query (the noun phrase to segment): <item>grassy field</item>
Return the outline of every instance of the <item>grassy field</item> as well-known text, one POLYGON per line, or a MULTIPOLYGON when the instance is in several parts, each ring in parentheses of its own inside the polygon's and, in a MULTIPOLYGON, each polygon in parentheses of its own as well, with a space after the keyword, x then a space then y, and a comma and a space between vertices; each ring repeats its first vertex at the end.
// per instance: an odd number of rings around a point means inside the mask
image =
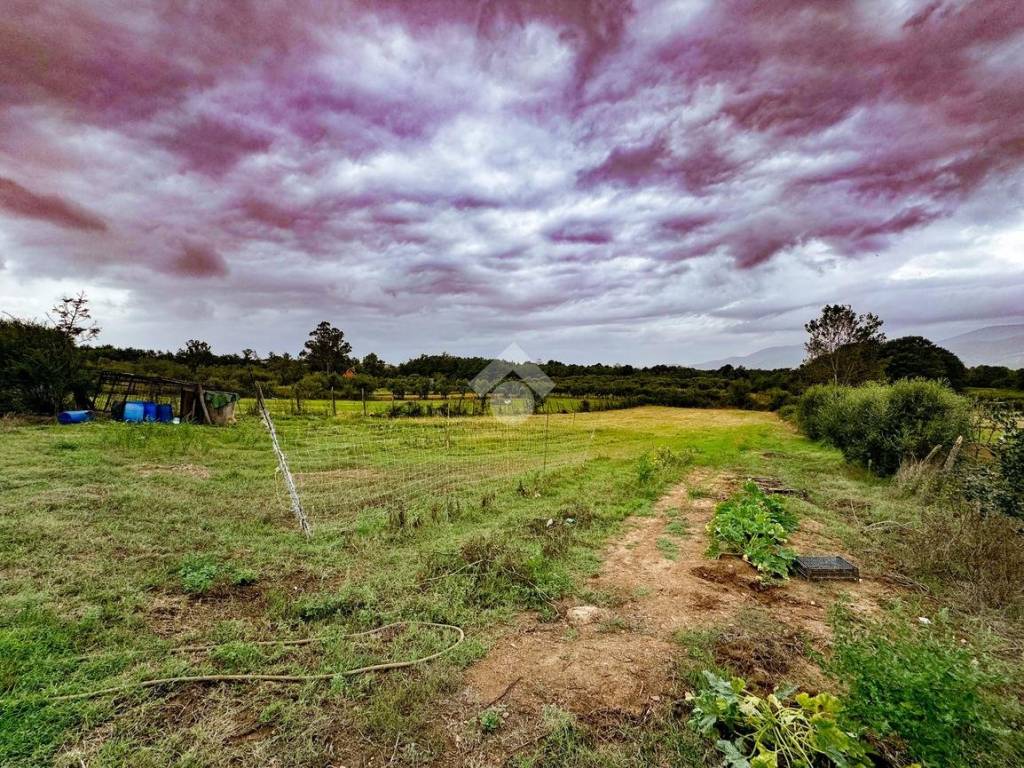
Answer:
POLYGON ((982 401, 999 401, 1009 403, 1019 407, 1024 407, 1024 390, 1015 389, 997 388, 968 387, 965 391, 966 394, 982 401))
MULTIPOLYGON (((315 535, 307 540, 295 528, 264 428, 247 414, 229 428, 98 423, 70 427, 4 424, 0 466, 0 766, 159 766, 431 764, 444 752, 436 720, 439 703, 459 689, 462 669, 483 656, 506 624, 525 608, 549 614, 566 598, 600 599, 587 593, 584 578, 596 570, 602 548, 630 516, 647 515, 666 488, 696 468, 765 475, 809 489, 800 511, 830 533, 857 546, 859 526, 907 514, 909 502, 892 494, 888 485, 844 464, 837 452, 812 444, 770 413, 652 408, 533 417, 522 427, 498 429, 490 419, 363 419, 348 402, 338 417, 277 415, 276 424, 310 513, 315 535), (188 674, 316 674, 425 655, 451 644, 451 632, 423 627, 354 641, 342 635, 405 619, 462 626, 468 638, 454 652, 414 669, 291 686, 247 685, 160 687, 81 701, 55 701, 56 697, 143 679, 188 674), (543 521, 566 516, 587 520, 556 546, 545 532, 543 521), (299 647, 256 645, 256 641, 316 637, 323 642, 299 647), (170 652, 182 645, 218 645, 212 653, 170 652)), ((654 731, 632 735, 623 756, 636 750, 654 731)), ((702 765, 697 748, 670 764, 702 765)), ((582 760, 545 763, 542 755, 529 765, 588 764, 582 760)), ((647 764, 614 757, 601 765, 647 764)))

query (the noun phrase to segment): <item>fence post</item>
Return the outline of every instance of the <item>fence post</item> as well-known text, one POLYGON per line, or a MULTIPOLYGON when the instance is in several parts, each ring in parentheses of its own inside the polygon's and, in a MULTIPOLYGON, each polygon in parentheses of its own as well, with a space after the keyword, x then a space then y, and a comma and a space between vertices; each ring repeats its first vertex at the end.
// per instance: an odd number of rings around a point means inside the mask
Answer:
POLYGON ((365 387, 361 387, 362 412, 364 417, 367 416, 367 407, 366 402, 365 387))
POLYGON ((332 384, 331 389, 331 399, 332 415, 335 416, 337 415, 336 409, 335 390, 334 386, 332 384))

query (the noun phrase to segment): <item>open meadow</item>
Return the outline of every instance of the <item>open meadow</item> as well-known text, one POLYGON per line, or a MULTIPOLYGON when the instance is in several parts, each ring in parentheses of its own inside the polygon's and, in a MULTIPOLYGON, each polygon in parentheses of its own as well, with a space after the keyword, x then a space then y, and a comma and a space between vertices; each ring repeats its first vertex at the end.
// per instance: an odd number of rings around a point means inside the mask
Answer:
MULTIPOLYGON (((97 422, 70 427, 4 422, 0 470, 0 766, 458 765, 713 765, 713 750, 678 718, 678 705, 703 670, 740 672, 763 689, 790 680, 809 690, 840 692, 856 685, 856 620, 875 622, 879 640, 899 649, 920 616, 932 617, 932 665, 971 663, 1010 698, 1019 692, 1019 622, 1010 612, 960 611, 956 589, 904 578, 874 532, 906 524, 922 512, 916 501, 802 436, 772 413, 647 407, 594 413, 536 415, 511 426, 489 417, 381 419, 344 409, 335 417, 276 414, 275 422, 314 532, 308 539, 298 531, 264 425, 244 413, 232 427, 97 422), (778 494, 800 522, 792 544, 800 551, 844 553, 860 563, 861 582, 764 585, 741 559, 708 559, 705 528, 713 508, 751 477, 778 494), (143 680, 198 675, 323 675, 324 679, 294 682, 242 681, 129 686, 143 680), (413 666, 344 677, 343 670, 422 658, 452 647, 462 630, 466 639, 441 656, 413 666), (124 689, 86 700, 59 698, 120 685, 124 689), (836 632, 853 639, 827 659, 836 632), (594 673, 567 679, 562 671, 575 664, 594 673), (399 622, 409 622, 369 636, 345 636, 399 622)), ((950 690, 974 691, 958 672, 944 671, 950 690)), ((980 724, 971 736, 992 737, 980 724)))

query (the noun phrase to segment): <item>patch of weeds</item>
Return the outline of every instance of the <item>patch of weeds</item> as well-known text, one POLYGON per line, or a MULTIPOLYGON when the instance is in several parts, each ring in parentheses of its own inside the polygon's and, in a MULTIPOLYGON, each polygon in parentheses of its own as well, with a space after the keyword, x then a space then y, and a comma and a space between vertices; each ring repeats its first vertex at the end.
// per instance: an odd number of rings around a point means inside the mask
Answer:
POLYGON ((194 554, 184 557, 178 570, 181 587, 186 593, 194 595, 204 595, 229 586, 246 586, 257 582, 257 574, 250 569, 237 567, 232 564, 223 562, 211 555, 198 555, 194 554))
POLYGON ((572 544, 577 530, 590 527, 595 519, 594 513, 588 505, 578 501, 561 508, 553 517, 535 519, 529 523, 529 530, 541 540, 542 551, 545 557, 556 557, 565 553, 572 544))
POLYGON ((843 717, 843 708, 839 699, 825 692, 812 696, 806 693, 797 693, 791 688, 761 697, 748 691, 742 678, 727 679, 706 671, 703 685, 697 693, 687 693, 686 698, 693 708, 690 725, 702 735, 716 738, 716 749, 725 756, 727 765, 748 768, 802 768, 809 765, 827 765, 842 768, 873 768, 869 747, 857 729, 850 727, 843 717))
POLYGON ((437 523, 447 523, 452 522, 462 517, 463 509, 461 501, 457 497, 450 495, 446 495, 443 499, 433 501, 430 506, 429 511, 429 516, 432 522, 437 523))
POLYGON ((496 732, 502 726, 502 718, 500 712, 494 708, 490 708, 480 713, 478 717, 478 722, 481 732, 488 734, 496 732))
POLYGON ((233 672, 250 672, 264 663, 265 659, 260 647, 245 642, 230 642, 216 647, 209 654, 210 660, 220 667, 233 672))
POLYGON ((842 604, 832 610, 830 618, 835 635, 833 653, 826 668, 848 686, 847 709, 897 756, 904 752, 930 766, 994 768, 1024 763, 1024 738, 1019 727, 1024 720, 1024 710, 1010 687, 1014 672, 983 648, 975 647, 959 634, 945 616, 939 614, 926 626, 901 610, 882 620, 858 619, 842 604))
POLYGON ((714 559, 723 554, 738 554, 766 577, 787 578, 795 557, 795 552, 785 547, 789 534, 797 528, 796 515, 788 510, 781 499, 764 494, 754 482, 747 482, 741 492, 719 505, 706 528, 712 540, 706 554, 714 559))
POLYGON ((668 523, 665 529, 667 533, 682 538, 687 538, 690 536, 691 532, 689 524, 685 519, 675 519, 668 523))
POLYGON ((635 468, 636 478, 638 485, 643 486, 649 485, 653 481, 658 468, 653 458, 647 453, 643 453, 637 460, 635 468))
POLYGON ((423 576, 424 580, 442 585, 457 602, 484 608, 519 605, 541 608, 549 608, 553 599, 568 591, 571 586, 568 576, 548 557, 530 552, 528 547, 510 537, 493 533, 477 535, 464 542, 457 552, 436 554, 429 559, 423 576))
POLYGON ((706 488, 698 486, 690 486, 687 490, 687 494, 690 499, 696 500, 700 499, 711 498, 712 494, 710 490, 706 488))
POLYGON ((288 611, 290 615, 307 622, 322 620, 332 617, 350 617, 360 610, 375 603, 378 597, 368 585, 348 585, 338 592, 320 593, 301 598, 290 605, 288 611))
POLYGON ((678 558, 679 550, 675 542, 670 539, 662 537, 657 540, 656 545, 658 549, 664 557, 670 560, 675 560, 678 558))

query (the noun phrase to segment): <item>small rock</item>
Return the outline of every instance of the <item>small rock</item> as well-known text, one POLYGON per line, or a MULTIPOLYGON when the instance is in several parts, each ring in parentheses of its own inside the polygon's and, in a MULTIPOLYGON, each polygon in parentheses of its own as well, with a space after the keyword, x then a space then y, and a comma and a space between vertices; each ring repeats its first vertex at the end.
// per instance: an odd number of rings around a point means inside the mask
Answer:
POLYGON ((604 620, 610 617, 609 611, 595 606, 587 605, 571 608, 567 613, 567 619, 569 624, 574 627, 580 627, 604 620))
POLYGON ((662 697, 659 695, 653 695, 650 697, 652 702, 660 702, 662 697))
POLYGON ((929 625, 932 623, 930 619, 922 616, 923 617, 918 617, 918 622, 923 625, 929 625))

